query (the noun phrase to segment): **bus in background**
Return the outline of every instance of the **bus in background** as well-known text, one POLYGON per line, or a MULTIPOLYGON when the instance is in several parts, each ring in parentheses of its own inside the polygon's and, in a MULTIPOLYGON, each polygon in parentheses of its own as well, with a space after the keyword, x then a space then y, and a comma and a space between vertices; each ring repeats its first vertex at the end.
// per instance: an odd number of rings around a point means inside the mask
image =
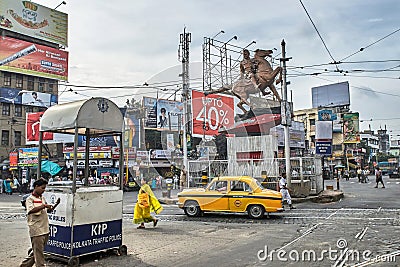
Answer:
POLYGON ((378 166, 382 173, 382 175, 391 175, 397 168, 398 170, 398 165, 397 161, 386 161, 382 162, 378 162, 378 166))

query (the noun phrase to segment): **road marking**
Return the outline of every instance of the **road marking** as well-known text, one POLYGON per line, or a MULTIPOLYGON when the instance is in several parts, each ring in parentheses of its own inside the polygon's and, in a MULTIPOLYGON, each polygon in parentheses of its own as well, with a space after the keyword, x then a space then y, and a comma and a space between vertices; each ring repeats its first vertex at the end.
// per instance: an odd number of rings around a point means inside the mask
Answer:
POLYGON ((337 210, 337 211, 333 213, 327 217, 326 216, 325 220, 329 219, 333 216, 337 214, 335 213, 337 213, 341 210, 337 210))
POLYGON ((319 223, 315 225, 303 233, 302 235, 288 243, 277 250, 277 252, 294 243, 305 236, 309 234, 320 225, 323 223, 319 223))
POLYGON ((366 227, 364 227, 362 231, 358 233, 355 237, 357 239, 360 241, 361 241, 361 240, 365 234, 368 229, 367 225, 366 227))
POLYGON ((347 255, 346 255, 349 249, 347 248, 345 248, 342 252, 341 250, 340 256, 333 265, 333 267, 341 267, 346 263, 347 259, 347 255))
MULTIPOLYGON (((296 238, 282 247, 277 250, 278 251, 279 251, 296 242, 305 236, 309 235, 315 229, 319 226, 323 224, 324 223, 320 222, 318 223, 310 228, 311 229, 306 230, 302 235, 296 238)), ((325 220, 329 219, 330 218, 338 212, 340 210, 336 210, 336 211, 332 213, 332 214, 325 218, 325 220)))

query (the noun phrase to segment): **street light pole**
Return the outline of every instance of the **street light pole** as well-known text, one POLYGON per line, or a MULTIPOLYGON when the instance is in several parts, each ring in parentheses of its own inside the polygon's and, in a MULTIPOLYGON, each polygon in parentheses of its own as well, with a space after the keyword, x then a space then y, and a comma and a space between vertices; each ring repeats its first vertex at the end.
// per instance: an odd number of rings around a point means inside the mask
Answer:
POLYGON ((184 32, 180 36, 180 44, 182 47, 182 78, 183 90, 182 94, 183 108, 182 124, 183 128, 183 136, 182 140, 183 144, 183 164, 186 169, 189 170, 187 152, 187 132, 188 122, 190 117, 188 113, 188 108, 189 90, 189 45, 191 41, 191 33, 187 33, 184 27, 184 32))
POLYGON ((287 92, 286 69, 286 63, 289 59, 286 58, 285 46, 285 42, 283 39, 281 43, 282 49, 282 59, 281 57, 282 65, 282 93, 281 110, 282 124, 284 127, 284 133, 285 139, 284 137, 285 157, 285 167, 287 182, 288 187, 291 188, 291 183, 290 160, 290 145, 289 126, 291 126, 291 112, 290 107, 288 101, 287 92))

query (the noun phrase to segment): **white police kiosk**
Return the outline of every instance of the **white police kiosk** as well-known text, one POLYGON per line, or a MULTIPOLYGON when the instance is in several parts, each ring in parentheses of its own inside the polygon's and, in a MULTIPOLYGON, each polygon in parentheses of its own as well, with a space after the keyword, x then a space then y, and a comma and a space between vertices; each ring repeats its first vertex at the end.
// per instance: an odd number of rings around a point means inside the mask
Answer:
POLYGON ((47 201, 53 204, 59 197, 61 201, 56 210, 49 214, 50 232, 49 240, 45 248, 45 255, 67 261, 69 266, 79 266, 79 256, 110 250, 118 250, 119 254, 127 255, 127 248, 122 243, 122 235, 123 183, 121 177, 123 177, 123 156, 122 137, 124 122, 121 112, 115 103, 107 99, 97 98, 56 105, 51 107, 45 111, 40 121, 38 177, 41 177, 41 165, 43 138, 44 132, 74 134, 73 171, 73 181, 71 186, 48 186, 44 194, 47 201), (77 159, 78 135, 85 135, 88 141, 91 137, 110 136, 119 136, 119 186, 93 185, 88 185, 89 167, 89 142, 86 142, 85 157, 84 184, 77 186, 77 159))

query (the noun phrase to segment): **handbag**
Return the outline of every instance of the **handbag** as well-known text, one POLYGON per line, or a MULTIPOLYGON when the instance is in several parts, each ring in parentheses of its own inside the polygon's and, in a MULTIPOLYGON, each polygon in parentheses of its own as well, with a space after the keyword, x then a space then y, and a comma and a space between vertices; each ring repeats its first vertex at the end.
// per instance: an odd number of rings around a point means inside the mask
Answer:
POLYGON ((138 203, 139 207, 144 208, 148 208, 150 206, 149 199, 149 195, 145 192, 143 192, 138 194, 138 203))

